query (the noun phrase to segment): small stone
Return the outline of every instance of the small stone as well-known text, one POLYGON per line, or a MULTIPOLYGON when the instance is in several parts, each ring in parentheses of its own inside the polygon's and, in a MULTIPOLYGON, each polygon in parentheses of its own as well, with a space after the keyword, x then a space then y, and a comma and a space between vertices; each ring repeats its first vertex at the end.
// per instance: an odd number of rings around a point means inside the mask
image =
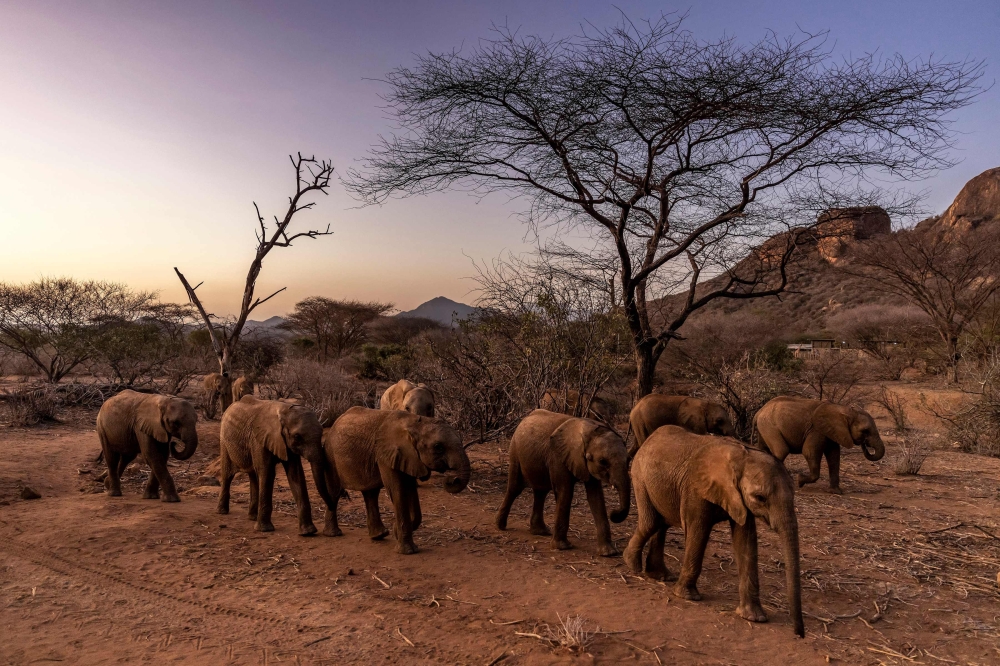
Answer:
POLYGON ((36 491, 28 486, 23 486, 20 495, 22 499, 27 500, 32 500, 41 498, 41 495, 36 491))
POLYGON ((225 524, 219 524, 219 528, 222 529, 227 528, 227 525, 225 524))
MULTIPOLYGON (((351 576, 355 575, 353 568, 349 568, 346 573, 346 575, 351 576)), ((1000 578, 1000 575, 998 575, 998 578, 1000 578)))
POLYGON ((82 468, 78 470, 78 474, 82 475, 89 474, 91 473, 91 469, 82 468))
POLYGON ((203 486, 216 486, 216 487, 221 485, 219 481, 216 477, 208 475, 203 475, 197 479, 197 484, 203 486))

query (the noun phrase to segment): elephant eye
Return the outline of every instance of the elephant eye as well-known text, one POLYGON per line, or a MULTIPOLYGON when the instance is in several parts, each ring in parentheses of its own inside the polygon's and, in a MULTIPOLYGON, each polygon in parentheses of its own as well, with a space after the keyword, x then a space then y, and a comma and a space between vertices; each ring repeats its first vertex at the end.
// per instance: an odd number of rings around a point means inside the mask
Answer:
POLYGON ((760 493, 754 493, 753 496, 754 500, 760 503, 766 503, 767 499, 766 496, 760 493))

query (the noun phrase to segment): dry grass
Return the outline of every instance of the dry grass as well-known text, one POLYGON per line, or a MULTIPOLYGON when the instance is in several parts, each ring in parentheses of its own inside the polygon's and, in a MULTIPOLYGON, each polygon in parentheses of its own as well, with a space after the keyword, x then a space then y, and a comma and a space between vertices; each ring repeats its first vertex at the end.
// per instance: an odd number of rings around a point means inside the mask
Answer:
POLYGON ((917 475, 930 452, 923 442, 913 439, 902 439, 897 443, 898 451, 894 456, 893 465, 893 471, 898 475, 917 475))
POLYGON ((29 427, 44 422, 51 422, 56 421, 56 411, 58 404, 55 393, 50 387, 41 387, 40 388, 24 389, 6 394, 0 414, 5 422, 12 427, 29 427))
POLYGON ((875 402, 884 408, 889 415, 897 432, 901 433, 907 430, 908 426, 908 418, 906 408, 906 400, 899 394, 890 390, 884 385, 880 385, 872 397, 875 402))

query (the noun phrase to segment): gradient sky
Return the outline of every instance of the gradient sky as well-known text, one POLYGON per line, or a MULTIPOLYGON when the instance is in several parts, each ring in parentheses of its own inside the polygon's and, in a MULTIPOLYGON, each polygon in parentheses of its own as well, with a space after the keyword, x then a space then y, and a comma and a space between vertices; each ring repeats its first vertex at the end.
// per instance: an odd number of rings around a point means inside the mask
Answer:
MULTIPOLYGON (((412 62, 414 53, 449 50, 488 36, 492 23, 504 23, 528 33, 560 37, 576 32, 583 21, 603 27, 619 21, 618 7, 635 20, 674 10, 689 11, 687 27, 704 40, 728 34, 752 42, 771 29, 781 35, 829 30, 841 55, 871 51, 987 60, 987 81, 995 79, 1000 63, 1000 1, 934 2, 642 1, 390 2, 225 2, 172 0, 159 2, 0 0, 0 281, 26 281, 45 275, 123 281, 137 288, 160 290, 163 300, 185 300, 172 268, 177 264, 191 281, 206 281, 199 291, 209 310, 224 315, 236 309, 254 244, 253 200, 267 216, 281 212, 293 184, 287 154, 298 150, 331 158, 344 173, 390 125, 378 107, 379 78, 392 67, 412 62)), ((506 250, 525 250, 525 228, 515 215, 519 207, 499 194, 481 201, 458 192, 394 201, 382 207, 359 209, 337 183, 315 209, 296 218, 296 228, 331 225, 334 235, 271 252, 257 285, 261 293, 287 285, 288 290, 253 313, 256 319, 286 312, 302 296, 388 300, 405 310, 438 295, 470 301, 471 258, 488 260, 506 250)), ((1000 163, 1000 90, 993 88, 957 117, 959 166, 926 181, 928 210, 942 211, 969 178, 1000 163)))

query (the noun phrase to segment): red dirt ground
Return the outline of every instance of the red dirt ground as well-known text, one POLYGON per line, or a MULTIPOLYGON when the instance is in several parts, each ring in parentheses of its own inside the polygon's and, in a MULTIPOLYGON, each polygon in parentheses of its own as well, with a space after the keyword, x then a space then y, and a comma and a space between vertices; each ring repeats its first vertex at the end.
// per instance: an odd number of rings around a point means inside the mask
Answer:
MULTIPOLYGON (((894 476, 890 458, 876 465, 863 460, 856 448, 844 453, 843 497, 824 493, 826 477, 798 494, 807 638, 795 639, 786 613, 782 566, 774 534, 761 526, 762 599, 772 621, 754 625, 734 615, 738 584, 727 529, 716 527, 700 583, 704 602, 680 601, 666 585, 628 574, 620 558, 597 558, 593 526, 581 491, 570 523, 574 551, 550 551, 548 539, 527 534, 528 493, 516 502, 507 533, 495 530, 492 517, 505 485, 506 455, 496 444, 471 447, 475 475, 467 492, 449 496, 435 477, 420 489, 425 522, 417 533, 418 555, 397 556, 394 541, 368 541, 360 496, 342 504, 344 538, 298 537, 290 494, 279 471, 274 534, 258 534, 246 517, 246 480, 235 488, 232 514, 215 514, 217 488, 199 485, 198 479, 218 450, 218 422, 200 423, 201 448, 191 460, 170 465, 183 497, 179 505, 139 499, 145 469, 130 467, 122 498, 105 497, 94 459, 99 449, 90 412, 51 426, 0 431, 0 663, 383 663, 500 664, 603 663, 697 664, 946 663, 994 664, 1000 662, 998 573, 1000 569, 999 460, 944 451, 933 454, 917 477, 894 476), (583 649, 558 646, 557 626, 569 617, 581 617, 589 634, 583 649), (22 482, 41 492, 41 500, 20 500, 22 482)), ((667 555, 675 570, 682 553, 680 532, 668 532, 667 555)), ((634 527, 634 508, 629 520, 612 528, 621 549, 634 527)), ((314 516, 320 526, 323 515, 312 492, 314 516)))

